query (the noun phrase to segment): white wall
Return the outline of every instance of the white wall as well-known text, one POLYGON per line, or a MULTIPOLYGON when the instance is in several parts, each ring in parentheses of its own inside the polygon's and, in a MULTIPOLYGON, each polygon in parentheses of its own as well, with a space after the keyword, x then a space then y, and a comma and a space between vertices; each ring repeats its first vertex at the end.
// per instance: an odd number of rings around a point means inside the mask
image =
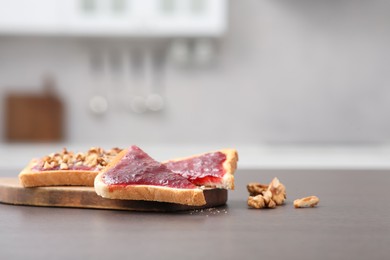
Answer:
MULTIPOLYGON (((91 116, 86 104, 91 94, 87 54, 92 42, 78 39, 54 38, 0 37, 0 96, 9 88, 36 90, 43 72, 50 71, 57 75, 59 90, 67 104, 68 142, 182 143, 246 144, 295 142, 312 143, 357 143, 388 142, 390 138, 390 87, 390 30, 389 1, 319 1, 244 0, 230 1, 229 32, 220 44, 218 62, 213 66, 202 69, 179 69, 168 66, 164 86, 168 105, 162 114, 139 115, 111 109, 106 117, 98 118, 91 116)), ((109 49, 113 42, 100 43, 109 49)), ((128 41, 115 41, 115 44, 126 45, 128 41)))

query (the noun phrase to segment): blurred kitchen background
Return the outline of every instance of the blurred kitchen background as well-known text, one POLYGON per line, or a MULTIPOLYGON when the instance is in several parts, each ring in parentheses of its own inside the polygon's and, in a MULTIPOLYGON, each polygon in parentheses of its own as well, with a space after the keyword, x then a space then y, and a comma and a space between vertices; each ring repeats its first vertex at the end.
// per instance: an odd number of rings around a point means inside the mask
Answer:
POLYGON ((228 147, 236 147, 240 155, 240 167, 253 168, 319 167, 336 168, 390 168, 390 15, 390 1, 382 0, 365 1, 339 0, 332 1, 316 0, 128 0, 0 0, 0 168, 21 169, 31 157, 41 156, 65 146, 72 150, 85 150, 91 146, 122 147, 137 144, 152 156, 160 160, 228 147))

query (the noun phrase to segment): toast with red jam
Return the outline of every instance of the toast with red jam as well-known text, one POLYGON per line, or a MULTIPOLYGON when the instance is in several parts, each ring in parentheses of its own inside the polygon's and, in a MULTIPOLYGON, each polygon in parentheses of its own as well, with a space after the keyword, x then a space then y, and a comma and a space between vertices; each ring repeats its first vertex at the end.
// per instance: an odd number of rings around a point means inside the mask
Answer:
POLYGON ((154 160, 137 146, 132 146, 118 154, 95 178, 94 186, 96 193, 105 198, 113 199, 136 200, 155 201, 197 206, 205 205, 206 201, 204 195, 203 190, 181 175, 173 172, 163 164, 154 160))

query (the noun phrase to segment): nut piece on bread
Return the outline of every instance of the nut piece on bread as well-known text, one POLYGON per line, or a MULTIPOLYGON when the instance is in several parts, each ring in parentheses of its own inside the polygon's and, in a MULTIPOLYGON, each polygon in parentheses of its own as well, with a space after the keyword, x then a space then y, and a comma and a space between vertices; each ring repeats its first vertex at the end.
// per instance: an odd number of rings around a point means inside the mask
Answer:
POLYGON ((165 202, 195 206, 205 205, 206 201, 204 195, 203 190, 198 187, 182 176, 174 173, 164 165, 156 161, 136 146, 133 146, 123 151, 110 162, 97 176, 94 183, 95 190, 97 194, 105 198, 111 199, 134 200, 139 200, 165 202))

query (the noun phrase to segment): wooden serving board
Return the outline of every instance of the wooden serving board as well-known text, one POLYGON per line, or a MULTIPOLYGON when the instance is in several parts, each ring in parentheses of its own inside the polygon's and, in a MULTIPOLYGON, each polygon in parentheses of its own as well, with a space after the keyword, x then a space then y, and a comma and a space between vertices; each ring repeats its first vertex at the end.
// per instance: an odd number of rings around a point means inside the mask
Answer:
POLYGON ((227 201, 227 190, 223 189, 214 189, 204 190, 206 205, 200 206, 190 206, 171 203, 148 201, 122 200, 105 199, 96 194, 93 187, 69 186, 38 187, 34 188, 25 188, 20 185, 17 178, 0 178, 0 202, 6 204, 34 206, 55 207, 67 207, 82 208, 105 209, 139 211, 181 211, 207 208, 225 205, 227 201))

